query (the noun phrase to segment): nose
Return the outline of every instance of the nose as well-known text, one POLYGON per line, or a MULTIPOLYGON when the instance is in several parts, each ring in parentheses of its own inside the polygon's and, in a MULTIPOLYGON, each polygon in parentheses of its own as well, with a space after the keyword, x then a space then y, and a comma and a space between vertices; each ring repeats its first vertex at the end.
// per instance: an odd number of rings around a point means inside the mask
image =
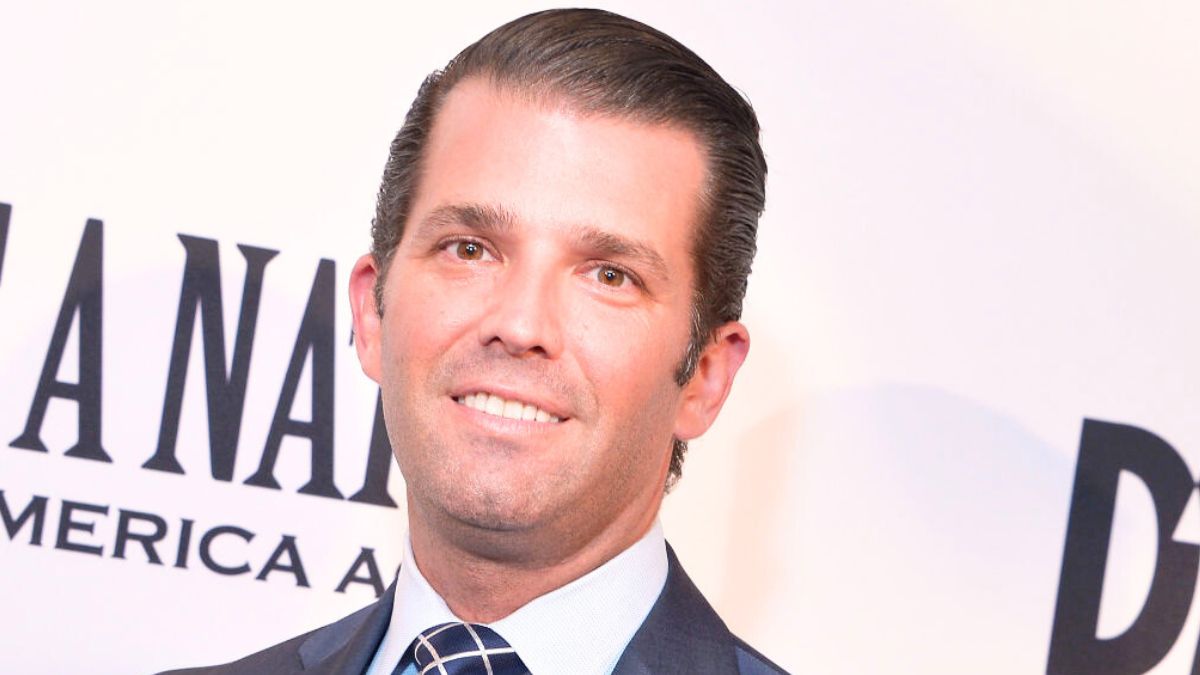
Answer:
POLYGON ((481 345, 499 346, 512 356, 534 355, 556 359, 561 354, 562 342, 559 289, 552 270, 512 265, 499 274, 486 303, 487 308, 479 325, 481 345))

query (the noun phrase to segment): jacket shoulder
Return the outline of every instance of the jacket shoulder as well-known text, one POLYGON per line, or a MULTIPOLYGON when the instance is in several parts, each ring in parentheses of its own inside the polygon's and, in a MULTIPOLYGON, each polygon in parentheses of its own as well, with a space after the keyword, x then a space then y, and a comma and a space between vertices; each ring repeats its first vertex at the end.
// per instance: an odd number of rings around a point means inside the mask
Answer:
POLYGON ((327 625, 289 639, 285 641, 231 662, 219 665, 189 668, 164 672, 158 675, 259 675, 266 673, 281 675, 306 672, 311 673, 313 664, 343 647, 363 626, 377 605, 370 605, 327 625))
POLYGON ((749 645, 737 636, 733 636, 739 675, 788 675, 786 671, 749 645))
POLYGON ((239 659, 225 664, 167 671, 158 675, 236 675, 258 673, 302 673, 303 665, 299 657, 299 646, 316 631, 312 631, 290 639, 239 659))

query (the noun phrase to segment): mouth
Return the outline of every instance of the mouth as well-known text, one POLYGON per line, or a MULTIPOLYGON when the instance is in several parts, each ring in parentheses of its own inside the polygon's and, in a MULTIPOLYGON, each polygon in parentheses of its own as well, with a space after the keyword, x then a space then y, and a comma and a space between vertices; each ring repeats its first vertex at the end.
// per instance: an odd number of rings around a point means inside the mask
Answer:
POLYGON ((507 399, 492 393, 482 391, 469 394, 452 397, 456 403, 489 415, 502 418, 548 424, 555 424, 563 422, 563 418, 548 412, 531 403, 513 399, 507 399))

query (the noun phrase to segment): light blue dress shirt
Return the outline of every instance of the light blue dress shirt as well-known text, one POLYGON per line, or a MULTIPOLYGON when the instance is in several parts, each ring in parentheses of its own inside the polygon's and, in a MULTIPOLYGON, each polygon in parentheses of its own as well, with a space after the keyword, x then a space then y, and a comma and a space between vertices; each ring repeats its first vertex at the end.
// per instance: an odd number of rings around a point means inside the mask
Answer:
MULTIPOLYGON (((551 675, 563 673, 604 675, 612 671, 628 643, 644 621, 665 585, 668 567, 665 540, 657 519, 649 531, 629 548, 585 576, 533 600, 506 617, 488 625, 511 644, 533 675, 551 675)), ((460 621, 417 569, 409 541, 399 570, 390 624, 365 675, 391 675, 418 633, 438 624, 460 621)), ((402 675, 416 675, 415 667, 410 663, 402 675)))

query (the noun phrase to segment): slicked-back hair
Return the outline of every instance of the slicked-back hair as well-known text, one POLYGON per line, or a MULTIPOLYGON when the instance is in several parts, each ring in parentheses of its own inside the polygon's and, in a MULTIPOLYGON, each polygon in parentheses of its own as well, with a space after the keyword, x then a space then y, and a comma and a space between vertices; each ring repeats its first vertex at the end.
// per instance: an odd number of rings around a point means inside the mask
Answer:
MULTIPOLYGON (((695 274, 689 344, 676 369, 675 380, 681 387, 691 379, 704 348, 712 341, 717 327, 739 318, 755 251, 757 224, 765 203, 766 161, 759 142, 759 124, 751 105, 696 54, 668 35, 629 18, 597 9, 560 9, 530 14, 497 28, 459 53, 443 70, 433 72, 424 81, 391 147, 381 184, 372 231, 372 252, 379 274, 374 296, 380 313, 384 312, 383 286, 391 259, 402 237, 421 178, 423 151, 437 113, 455 84, 469 77, 483 77, 499 88, 538 99, 560 99, 578 112, 611 116, 642 123, 686 129, 695 135, 707 156, 707 169, 691 253, 695 274)), ((686 443, 674 438, 668 487, 680 477, 686 443)))

